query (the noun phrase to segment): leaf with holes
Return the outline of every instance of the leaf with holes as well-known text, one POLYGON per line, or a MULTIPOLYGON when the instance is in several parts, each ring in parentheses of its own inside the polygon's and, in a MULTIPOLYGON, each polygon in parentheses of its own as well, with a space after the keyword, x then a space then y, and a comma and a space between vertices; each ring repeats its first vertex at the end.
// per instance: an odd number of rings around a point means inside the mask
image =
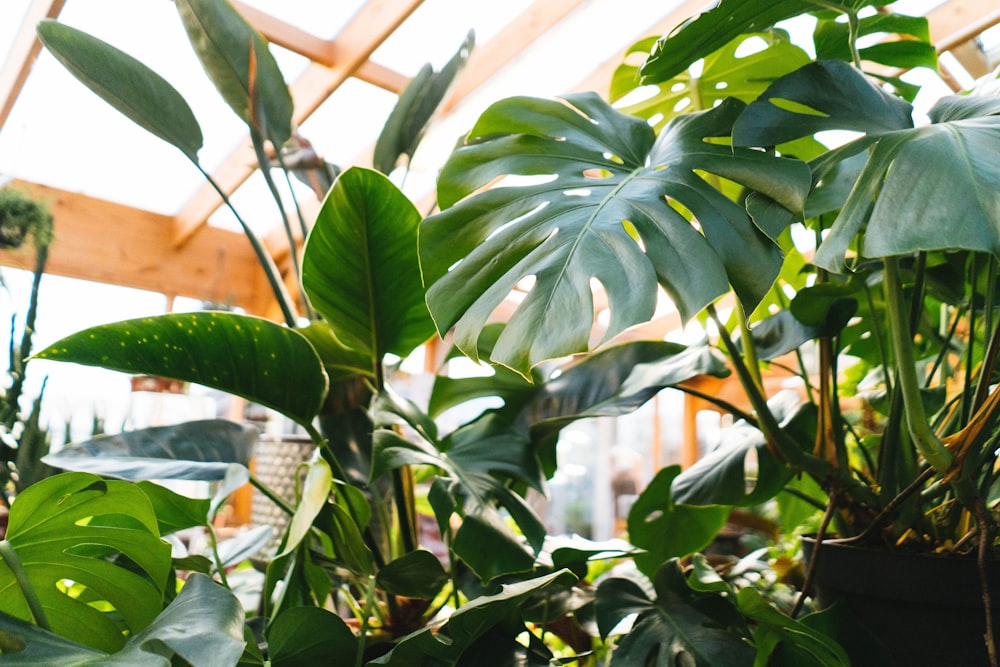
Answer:
POLYGON ((67 473, 45 479, 22 492, 12 505, 0 569, 0 607, 8 614, 26 620, 35 619, 22 587, 17 582, 14 570, 21 569, 35 594, 52 630, 64 637, 110 653, 121 648, 125 640, 123 632, 137 633, 153 621, 162 608, 164 588, 170 566, 170 546, 159 538, 156 517, 147 495, 135 485, 120 481, 105 481, 93 474, 67 473), (109 558, 119 553, 135 566, 125 567, 109 558), (75 583, 84 589, 68 593, 66 587, 75 583), (118 612, 113 615, 100 610, 109 605, 118 612))
POLYGON ((531 368, 545 360, 588 350, 593 320, 595 283, 607 294, 610 318, 605 339, 653 316, 660 286, 667 291, 687 320, 731 286, 749 309, 766 293, 781 264, 781 251, 755 226, 744 209, 720 193, 708 180, 727 179, 761 192, 791 210, 802 210, 811 179, 805 163, 713 143, 712 138, 727 137, 744 104, 730 99, 714 109, 677 118, 656 138, 644 120, 618 113, 593 93, 569 95, 563 101, 518 97, 497 102, 483 114, 463 145, 449 158, 439 181, 438 200, 445 210, 424 220, 419 233, 420 257, 429 308, 441 335, 455 327, 455 342, 464 353, 478 361, 478 338, 494 310, 517 288, 526 292, 494 346, 491 359, 528 376, 531 368), (679 208, 694 214, 697 229, 679 208))

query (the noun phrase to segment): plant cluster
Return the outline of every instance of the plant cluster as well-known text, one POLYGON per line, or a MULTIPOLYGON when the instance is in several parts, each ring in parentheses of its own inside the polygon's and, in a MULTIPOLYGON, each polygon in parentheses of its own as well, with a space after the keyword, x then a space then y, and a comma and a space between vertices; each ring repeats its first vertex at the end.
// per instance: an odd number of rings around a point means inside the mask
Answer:
MULTIPOLYGON (((853 657, 835 639, 836 610, 808 613, 778 603, 773 579, 747 575, 758 554, 723 573, 702 555, 735 510, 769 505, 786 534, 820 511, 819 534, 889 549, 978 553, 982 565, 996 540, 996 357, 1000 100, 982 95, 944 96, 917 126, 912 103, 918 89, 885 68, 937 67, 925 20, 876 11, 865 0, 724 1, 670 35, 635 45, 646 62, 618 69, 609 102, 594 93, 501 100, 486 110, 441 170, 437 193, 440 211, 424 219, 386 175, 353 167, 337 176, 313 225, 305 225, 300 282, 310 323, 302 327, 279 277, 272 279, 287 325, 229 313, 173 314, 100 326, 61 340, 36 356, 172 377, 221 389, 277 410, 302 426, 319 447, 295 504, 284 503, 292 521, 267 569, 260 613, 248 623, 225 587, 227 568, 257 537, 173 561, 159 536, 208 521, 225 495, 249 478, 245 429, 219 421, 119 436, 49 458, 77 471, 34 486, 14 506, 8 538, 0 547, 12 585, 0 589, 5 654, 162 657, 197 664, 308 664, 346 655, 357 665, 565 664, 605 655, 612 665, 848 665, 853 657), (741 382, 751 410, 716 401, 739 419, 732 439, 687 470, 668 466, 642 492, 628 516, 628 544, 551 537, 525 498, 555 472, 558 432, 578 418, 619 416, 698 375, 731 373, 741 382), (491 378, 438 378, 427 407, 394 393, 391 360, 405 357, 435 333, 453 336, 456 354, 494 365, 491 378), (652 318, 664 291, 686 320, 703 317, 717 334, 700 346, 641 340, 591 350, 597 285, 609 304, 603 343, 652 318), (146 482, 108 481, 91 473, 139 480, 176 466, 220 482, 216 499, 193 502, 146 482), (765 393, 762 373, 770 363, 790 365, 802 381, 802 400, 790 406, 765 393), (487 395, 504 401, 447 433, 434 420, 442 411, 487 395), (421 546, 417 512, 431 515, 447 551, 441 559, 421 546), (813 21, 813 55, 793 43, 779 25, 790 19, 813 21), (496 307, 515 289, 524 294, 506 322, 490 322, 496 307), (635 564, 592 580, 587 573, 611 557, 635 564), (176 626, 190 607, 200 613, 196 640, 176 626), (67 549, 51 551, 40 537, 58 525, 67 549), (145 591, 138 609, 108 587, 145 591), (88 573, 71 574, 64 555, 87 559, 88 573), (84 624, 105 626, 107 641, 98 646, 84 624), (827 146, 829 131, 849 132, 851 139, 827 146), (87 606, 86 622, 67 611, 87 606), (509 176, 548 176, 506 183, 509 176)), ((223 0, 177 0, 178 9, 210 76, 250 129, 262 165, 272 166, 292 132, 283 83, 262 41, 223 0)), ((201 134, 184 100, 128 55, 51 21, 38 27, 45 45, 96 93, 196 161, 201 134)), ((408 105, 387 127, 405 130, 408 156, 448 83, 430 73, 427 94, 407 90, 408 105)))

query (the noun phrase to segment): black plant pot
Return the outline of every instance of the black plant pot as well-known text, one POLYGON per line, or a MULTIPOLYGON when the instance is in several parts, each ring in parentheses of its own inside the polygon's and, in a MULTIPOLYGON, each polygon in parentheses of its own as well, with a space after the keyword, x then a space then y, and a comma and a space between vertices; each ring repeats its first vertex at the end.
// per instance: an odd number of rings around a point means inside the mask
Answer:
MULTIPOLYGON (((843 624, 832 632, 851 654, 852 665, 884 667, 887 663, 880 651, 859 649, 858 628, 864 628, 880 641, 893 664, 903 667, 929 666, 940 667, 973 667, 989 664, 985 638, 985 611, 976 558, 890 552, 833 543, 824 543, 819 550, 812 589, 819 609, 828 609, 836 603, 845 619, 861 624, 852 629, 843 624)), ((990 560, 987 565, 993 611, 993 634, 1000 639, 1000 560, 990 560)), ((803 549, 808 563, 815 550, 815 540, 803 537, 803 549)))

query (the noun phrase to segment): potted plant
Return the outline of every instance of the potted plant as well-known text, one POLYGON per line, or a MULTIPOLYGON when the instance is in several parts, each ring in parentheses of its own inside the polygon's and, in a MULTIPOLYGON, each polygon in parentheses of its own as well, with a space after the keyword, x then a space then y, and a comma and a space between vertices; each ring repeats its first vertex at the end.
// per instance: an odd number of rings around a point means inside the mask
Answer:
MULTIPOLYGON (((753 410, 727 408, 754 432, 682 473, 665 469, 639 499, 629 518, 630 541, 648 551, 635 561, 657 588, 652 597, 633 584, 614 582, 604 588, 605 633, 631 612, 641 614, 620 648, 641 663, 657 651, 691 655, 700 664, 722 664, 708 646, 739 646, 721 627, 757 641, 758 651, 776 636, 753 589, 737 591, 700 565, 683 574, 671 560, 706 546, 731 507, 754 506, 776 497, 809 503, 824 510, 809 567, 810 577, 835 555, 828 537, 876 552, 952 556, 973 580, 973 610, 953 627, 943 623, 958 607, 903 627, 900 640, 887 636, 888 606, 866 618, 867 628, 883 636, 899 665, 922 660, 996 664, 991 586, 986 584, 996 541, 995 326, 997 184, 994 147, 1000 138, 999 101, 990 96, 952 95, 937 101, 923 126, 914 121, 914 87, 884 69, 936 66, 924 19, 873 11, 869 3, 729 2, 634 50, 652 52, 640 69, 623 65, 615 84, 621 112, 592 94, 569 95, 558 101, 518 98, 501 101, 486 111, 441 173, 438 192, 443 211, 423 221, 419 245, 429 307, 440 332, 454 329, 456 344, 473 358, 485 315, 516 285, 526 293, 488 359, 526 374, 543 360, 588 349, 596 282, 608 299, 608 338, 652 317, 660 288, 669 295, 685 321, 705 312, 753 410), (800 367, 802 403, 782 412, 762 389, 761 366, 779 356, 800 367), (793 46, 784 32, 770 30, 780 20, 814 17, 814 57, 793 46), (481 190, 504 176, 547 177, 481 190), (678 596, 699 611, 678 621, 678 596), (851 139, 824 145, 831 130, 852 132, 851 139), (863 36, 905 34, 862 48, 863 36), (740 51, 751 38, 764 46, 749 56, 740 51), (716 301, 731 294, 728 319, 716 301), (950 637, 972 654, 958 655, 950 637), (695 634, 715 627, 716 637, 695 634)), ((838 665, 845 654, 818 643, 808 649, 812 660, 838 665)), ((903 581, 914 600, 927 584, 918 576, 903 581)), ((867 564, 846 575, 865 587, 867 564)), ((880 665, 872 648, 851 656, 880 665)))
MULTIPOLYGON (((268 570, 242 661, 260 665, 262 647, 272 664, 298 664, 344 655, 357 664, 413 664, 424 659, 453 664, 488 651, 500 661, 551 660, 580 629, 573 617, 592 608, 593 590, 580 583, 590 562, 631 553, 627 545, 551 538, 525 498, 530 488, 541 492, 556 463, 554 445, 560 429, 580 418, 620 415, 639 406, 661 388, 703 373, 723 373, 722 366, 704 350, 654 340, 618 346, 580 360, 555 362, 527 377, 501 371, 487 382, 442 380, 434 390, 432 413, 486 394, 504 397, 505 407, 474 415, 454 432, 443 433, 427 412, 392 392, 392 358, 404 357, 433 334, 417 257, 418 212, 384 174, 352 167, 339 175, 311 226, 300 267, 308 324, 302 325, 273 264, 247 226, 282 307, 285 324, 221 311, 175 314, 99 326, 53 344, 37 356, 198 383, 248 398, 297 422, 317 446, 320 455, 309 463, 295 502, 287 502, 251 477, 246 466, 246 430, 218 420, 131 432, 78 444, 46 460, 71 471, 15 505, 3 572, 18 582, 7 590, 15 618, 0 617, 10 639, 0 649, 27 658, 56 646, 57 655, 99 661, 118 651, 123 659, 149 649, 150 636, 193 664, 232 664, 234 631, 231 598, 207 587, 197 574, 213 575, 225 588, 227 568, 263 543, 257 536, 167 561, 156 538, 193 525, 207 528, 224 495, 250 479, 292 518, 268 570), (85 550, 94 575, 74 578, 71 563, 50 549, 31 562, 18 555, 37 555, 39 517, 51 525, 87 524, 66 539, 101 546, 85 550), (126 617, 115 626, 122 644, 86 630, 101 614, 70 624, 71 596, 48 585, 53 576, 74 583, 73 594, 126 617), (137 488, 92 474, 131 480, 178 477, 213 480, 220 486, 210 503, 184 499, 139 480, 137 488), (193 651, 175 636, 172 623, 186 604, 211 617, 201 643, 216 642, 219 652, 193 651), (106 527, 108 507, 129 507, 135 549, 86 529, 106 527), (446 549, 440 559, 425 548, 415 524, 419 506, 427 506, 446 549), (143 569, 142 582, 93 561, 122 561, 143 569), (124 615, 124 598, 111 589, 141 594, 149 603, 124 615), (173 599, 173 581, 189 572, 198 585, 173 599), (515 639, 530 627, 527 645, 515 639)), ((279 119, 290 117, 275 67, 258 36, 225 1, 178 2, 178 10, 217 85, 248 125, 262 163, 267 166, 291 134, 279 119), (209 39, 217 34, 239 34, 240 39, 209 39)), ((201 132, 185 102, 167 83, 122 52, 57 22, 38 26, 43 42, 75 75, 145 128, 179 148, 196 164, 201 132)), ((466 45, 441 77, 421 72, 416 92, 406 91, 379 144, 379 164, 391 166, 412 147, 468 49, 466 45)), ((492 344, 483 336, 484 355, 492 344)))

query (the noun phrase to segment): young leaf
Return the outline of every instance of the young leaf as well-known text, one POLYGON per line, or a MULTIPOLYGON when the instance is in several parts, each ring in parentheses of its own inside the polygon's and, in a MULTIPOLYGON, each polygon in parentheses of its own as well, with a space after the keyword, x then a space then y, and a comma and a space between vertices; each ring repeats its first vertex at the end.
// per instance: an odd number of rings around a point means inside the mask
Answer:
POLYGON ((220 312, 194 312, 137 319, 93 327, 64 338, 36 354, 37 358, 71 362, 130 373, 158 375, 192 382, 234 394, 281 412, 301 424, 309 425, 321 406, 327 387, 327 378, 316 352, 304 337, 296 331, 261 318, 220 312))
MULTIPOLYGON (((135 485, 119 481, 105 481, 95 475, 83 473, 68 473, 48 478, 26 489, 11 506, 6 539, 23 569, 53 631, 64 637, 107 652, 118 650, 124 644, 123 629, 138 632, 150 624, 162 608, 163 588, 170 565, 170 546, 159 538, 156 517, 147 495, 135 485), (95 601, 105 601, 118 611, 123 628, 106 613, 67 594, 59 584, 66 580, 85 586, 95 601), (102 556, 115 553, 122 553, 139 568, 135 571, 107 560, 102 556), (127 511, 127 522, 120 521, 127 511)), ((16 584, 11 562, 5 556, 0 565, 0 609, 25 621, 33 618, 22 589, 16 584)))
POLYGON ((93 92, 144 129, 179 149, 193 162, 198 163, 197 154, 203 144, 202 132, 194 115, 184 98, 161 76, 127 54, 104 42, 83 32, 49 19, 38 23, 36 30, 41 41, 64 67, 93 92))
POLYGON ((351 168, 340 175, 324 202, 305 247, 302 264, 303 287, 313 305, 329 324, 335 337, 344 344, 379 363, 388 352, 404 358, 433 334, 433 327, 424 299, 417 256, 417 226, 421 217, 411 202, 381 173, 361 168, 351 168))

